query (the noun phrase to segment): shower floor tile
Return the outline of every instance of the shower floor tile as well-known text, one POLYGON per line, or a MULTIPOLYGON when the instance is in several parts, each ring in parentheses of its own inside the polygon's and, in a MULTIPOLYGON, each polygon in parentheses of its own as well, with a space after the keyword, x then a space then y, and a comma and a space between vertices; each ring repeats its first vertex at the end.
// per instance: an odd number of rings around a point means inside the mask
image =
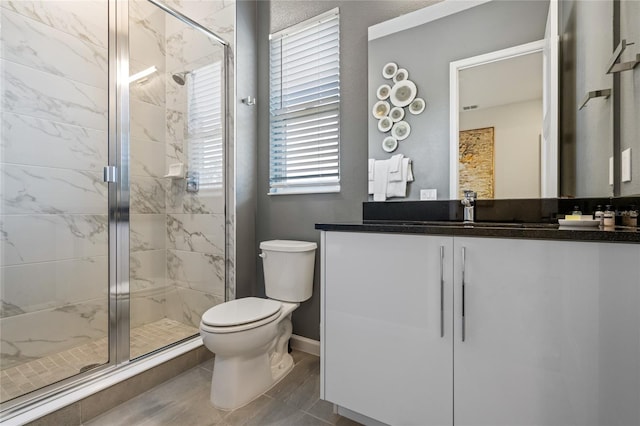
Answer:
MULTIPOLYGON (((104 337, 59 353, 52 354, 42 358, 26 362, 0 371, 0 402, 4 402, 97 366, 108 362, 108 339, 104 337)), ((132 329, 130 333, 131 346, 130 351, 132 359, 153 351, 175 342, 194 335, 198 333, 198 329, 164 317, 164 319, 132 329)))

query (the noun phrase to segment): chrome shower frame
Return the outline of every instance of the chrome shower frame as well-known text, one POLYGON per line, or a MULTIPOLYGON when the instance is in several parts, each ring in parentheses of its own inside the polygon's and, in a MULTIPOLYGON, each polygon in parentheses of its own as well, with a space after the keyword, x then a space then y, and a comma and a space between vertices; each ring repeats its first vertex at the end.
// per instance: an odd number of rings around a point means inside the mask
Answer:
POLYGON ((109 197, 109 248, 110 252, 109 265, 110 269, 109 280, 109 356, 110 364, 119 365, 129 361, 130 323, 130 285, 129 281, 130 255, 129 233, 130 187, 129 165, 130 143, 129 38, 129 2, 117 1, 117 8, 115 44, 115 48, 110 50, 110 60, 112 51, 116 56, 114 63, 110 62, 110 88, 116 87, 115 99, 110 95, 110 118, 114 118, 113 127, 110 119, 109 164, 118 170, 117 182, 110 184, 109 197), (115 82, 111 80, 113 74, 115 82), (115 72, 111 72, 115 66, 115 72))
MULTIPOLYGON (((189 341, 196 340, 197 336, 177 342, 135 359, 130 360, 130 284, 129 280, 130 264, 130 245, 129 241, 130 223, 130 160, 129 55, 129 0, 107 0, 108 8, 108 153, 108 166, 116 167, 117 175, 116 182, 108 182, 108 250, 109 256, 108 271, 108 322, 109 360, 106 364, 68 378, 6 402, 0 405, 0 417, 3 422, 29 412, 40 411, 46 403, 65 397, 82 387, 89 387, 114 374, 121 368, 189 341)), ((146 0, 165 12, 217 41, 223 49, 224 67, 223 75, 224 81, 224 152, 223 163, 226 181, 223 186, 225 205, 225 265, 229 266, 229 223, 227 216, 232 196, 229 187, 233 173, 228 164, 231 132, 230 111, 231 88, 229 79, 230 53, 229 43, 216 34, 192 19, 156 0, 146 0)), ((229 286, 234 284, 225 270, 225 300, 228 300, 229 286)))

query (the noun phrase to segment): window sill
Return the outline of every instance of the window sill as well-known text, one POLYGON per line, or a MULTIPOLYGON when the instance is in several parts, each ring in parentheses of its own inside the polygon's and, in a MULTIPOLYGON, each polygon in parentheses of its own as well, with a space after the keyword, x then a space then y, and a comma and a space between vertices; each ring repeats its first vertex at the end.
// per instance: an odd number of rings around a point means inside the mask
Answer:
POLYGON ((281 188, 271 189, 267 195, 290 195, 313 194, 336 193, 340 193, 340 185, 334 185, 332 186, 309 187, 291 188, 281 188))

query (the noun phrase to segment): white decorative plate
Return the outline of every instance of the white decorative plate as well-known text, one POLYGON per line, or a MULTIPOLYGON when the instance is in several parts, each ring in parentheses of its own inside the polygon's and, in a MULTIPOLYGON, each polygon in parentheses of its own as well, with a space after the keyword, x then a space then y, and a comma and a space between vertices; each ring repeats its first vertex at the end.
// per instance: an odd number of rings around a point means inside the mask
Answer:
POLYGON ((410 104, 415 98, 417 93, 417 89, 416 84, 409 80, 404 80, 397 83, 392 87, 390 95, 390 100, 393 105, 400 107, 404 107, 410 104))
POLYGON ((388 115, 390 108, 390 106, 388 102, 384 101, 379 101, 374 104, 373 110, 372 108, 372 113, 375 118, 380 119, 388 115))
POLYGON ((391 79, 393 78, 398 70, 398 66, 397 64, 393 62, 389 62, 383 67, 382 74, 384 78, 391 79))
POLYGON ((396 139, 390 136, 389 136, 385 138, 384 139, 382 143, 382 147, 384 151, 389 153, 394 151, 397 149, 398 143, 396 139))
POLYGON ((410 113, 417 115, 423 112, 426 106, 426 102, 421 98, 415 98, 411 103, 408 108, 410 113))
POLYGON ((380 86, 379 86, 377 90, 376 95, 379 100, 387 100, 390 94, 391 88, 388 84, 384 84, 380 86))
POLYGON ((404 121, 399 121, 393 125, 391 131, 391 135, 399 141, 406 139, 410 134, 411 128, 408 122, 404 121))
POLYGON ((400 81, 403 81, 408 79, 409 75, 408 70, 407 70, 403 68, 399 68, 393 77, 393 81, 396 83, 400 81))
POLYGON ((389 115, 389 117, 393 122, 397 122, 403 119, 405 115, 404 109, 400 107, 394 107, 390 110, 389 115))
POLYGON ((384 117, 378 121, 378 127, 379 131, 383 132, 387 132, 391 129, 393 125, 393 121, 388 117, 384 117))

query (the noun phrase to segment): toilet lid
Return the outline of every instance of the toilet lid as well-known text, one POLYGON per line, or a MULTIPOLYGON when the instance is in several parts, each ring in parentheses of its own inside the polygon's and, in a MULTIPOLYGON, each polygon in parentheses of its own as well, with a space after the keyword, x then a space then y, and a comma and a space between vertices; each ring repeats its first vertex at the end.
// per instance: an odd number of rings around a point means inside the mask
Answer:
POLYGON ((223 303, 213 307, 206 311, 202 317, 202 323, 209 326, 218 327, 228 327, 241 325, 256 322, 274 315, 280 311, 282 304, 278 301, 253 297, 247 297, 223 303))
POLYGON ((305 252, 314 250, 317 248, 317 244, 314 242, 299 241, 287 240, 273 240, 269 241, 265 241, 261 242, 259 248, 262 250, 274 251, 291 252, 305 252))

